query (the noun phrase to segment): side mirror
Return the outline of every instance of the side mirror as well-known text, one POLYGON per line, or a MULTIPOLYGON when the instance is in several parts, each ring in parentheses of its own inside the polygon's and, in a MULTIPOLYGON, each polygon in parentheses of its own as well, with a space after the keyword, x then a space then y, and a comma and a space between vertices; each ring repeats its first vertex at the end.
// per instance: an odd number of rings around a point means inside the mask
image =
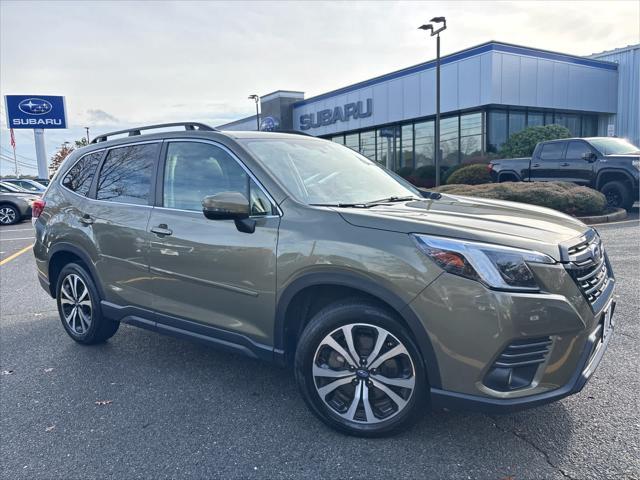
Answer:
POLYGON ((203 213, 205 217, 211 220, 241 220, 249 217, 249 201, 241 192, 222 192, 217 194, 205 197, 202 201, 203 213))
POLYGON ((234 220, 236 227, 240 232, 247 233, 254 233, 256 225, 256 221, 250 218, 250 207, 249 202, 245 195, 239 192, 222 192, 217 194, 205 197, 202 201, 203 213, 206 218, 212 220, 234 220))
POLYGON ((593 162, 597 160, 597 157, 595 153, 591 152, 587 152, 582 155, 582 159, 588 162, 593 162))

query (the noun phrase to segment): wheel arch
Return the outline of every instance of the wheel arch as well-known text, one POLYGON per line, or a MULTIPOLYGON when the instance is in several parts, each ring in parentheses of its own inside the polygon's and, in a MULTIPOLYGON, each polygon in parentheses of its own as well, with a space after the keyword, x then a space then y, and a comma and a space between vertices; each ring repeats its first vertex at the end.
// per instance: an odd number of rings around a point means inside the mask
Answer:
POLYGON ((396 294, 365 276, 339 270, 309 273, 291 282, 284 290, 277 303, 274 330, 274 349, 285 364, 292 359, 295 352, 295 347, 300 334, 310 318, 319 308, 339 299, 360 296, 387 309, 399 319, 410 332, 421 354, 430 385, 437 388, 441 383, 439 370, 434 350, 429 337, 421 321, 409 305, 396 294))
POLYGON ((498 183, 500 183, 505 181, 509 181, 510 180, 505 180, 505 178, 512 178, 516 180, 514 181, 521 181, 521 178, 516 171, 512 170, 504 170, 506 171, 501 171, 498 175, 498 183))
POLYGON ((49 289, 52 297, 56 298, 56 289, 58 277, 64 266, 75 261, 79 263, 88 270, 101 297, 105 299, 103 289, 93 262, 89 254, 81 248, 75 245, 65 242, 61 242, 53 246, 49 251, 48 270, 49 289))
POLYGON ((604 169, 598 172, 595 186, 598 191, 607 183, 611 181, 620 181, 626 184, 632 189, 634 181, 632 176, 628 173, 623 170, 615 169, 609 168, 611 169, 604 169))

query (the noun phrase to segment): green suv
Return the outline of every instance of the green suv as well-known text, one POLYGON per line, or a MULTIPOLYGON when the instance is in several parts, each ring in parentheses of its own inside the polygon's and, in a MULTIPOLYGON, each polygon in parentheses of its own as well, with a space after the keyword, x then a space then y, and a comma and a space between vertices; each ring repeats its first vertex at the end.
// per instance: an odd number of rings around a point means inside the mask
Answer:
POLYGON ((96 344, 114 336, 121 322, 196 341, 291 367, 302 395, 312 412, 333 428, 361 436, 385 435, 404 427, 430 406, 503 412, 547 403, 580 391, 601 360, 612 333, 614 276, 597 232, 571 217, 548 209, 509 202, 426 193, 346 147, 324 140, 296 134, 252 132, 221 132, 200 124, 167 124, 161 133, 147 133, 151 126, 104 135, 69 155, 33 212, 36 235, 34 250, 40 283, 56 300, 63 327, 72 339, 81 344, 96 344))

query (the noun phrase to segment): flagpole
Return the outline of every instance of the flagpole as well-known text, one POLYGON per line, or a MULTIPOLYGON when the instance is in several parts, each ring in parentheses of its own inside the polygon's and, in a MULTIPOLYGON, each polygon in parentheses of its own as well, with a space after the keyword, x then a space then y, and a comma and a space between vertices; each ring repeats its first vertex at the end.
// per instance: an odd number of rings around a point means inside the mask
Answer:
POLYGON ((15 174, 15 175, 17 179, 19 175, 18 172, 18 164, 16 154, 16 147, 15 138, 14 134, 13 129, 10 129, 11 144, 13 151, 15 174))

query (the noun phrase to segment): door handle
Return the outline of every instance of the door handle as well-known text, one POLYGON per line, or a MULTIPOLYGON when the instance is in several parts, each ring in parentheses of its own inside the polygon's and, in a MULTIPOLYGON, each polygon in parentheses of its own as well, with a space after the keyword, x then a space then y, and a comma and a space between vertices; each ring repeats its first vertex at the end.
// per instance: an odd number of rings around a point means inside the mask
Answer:
POLYGON ((539 163, 536 163, 532 164, 532 167, 540 167, 540 164, 539 163))
POLYGON ((560 164, 560 166, 565 167, 570 165, 570 163, 566 162, 564 162, 560 164))
POLYGON ((155 234, 159 236, 168 236, 173 234, 172 230, 168 228, 169 227, 165 224, 161 224, 159 225, 151 228, 150 231, 155 234))
POLYGON ((94 223, 94 219, 88 214, 85 214, 78 220, 82 223, 86 225, 90 225, 94 223))

